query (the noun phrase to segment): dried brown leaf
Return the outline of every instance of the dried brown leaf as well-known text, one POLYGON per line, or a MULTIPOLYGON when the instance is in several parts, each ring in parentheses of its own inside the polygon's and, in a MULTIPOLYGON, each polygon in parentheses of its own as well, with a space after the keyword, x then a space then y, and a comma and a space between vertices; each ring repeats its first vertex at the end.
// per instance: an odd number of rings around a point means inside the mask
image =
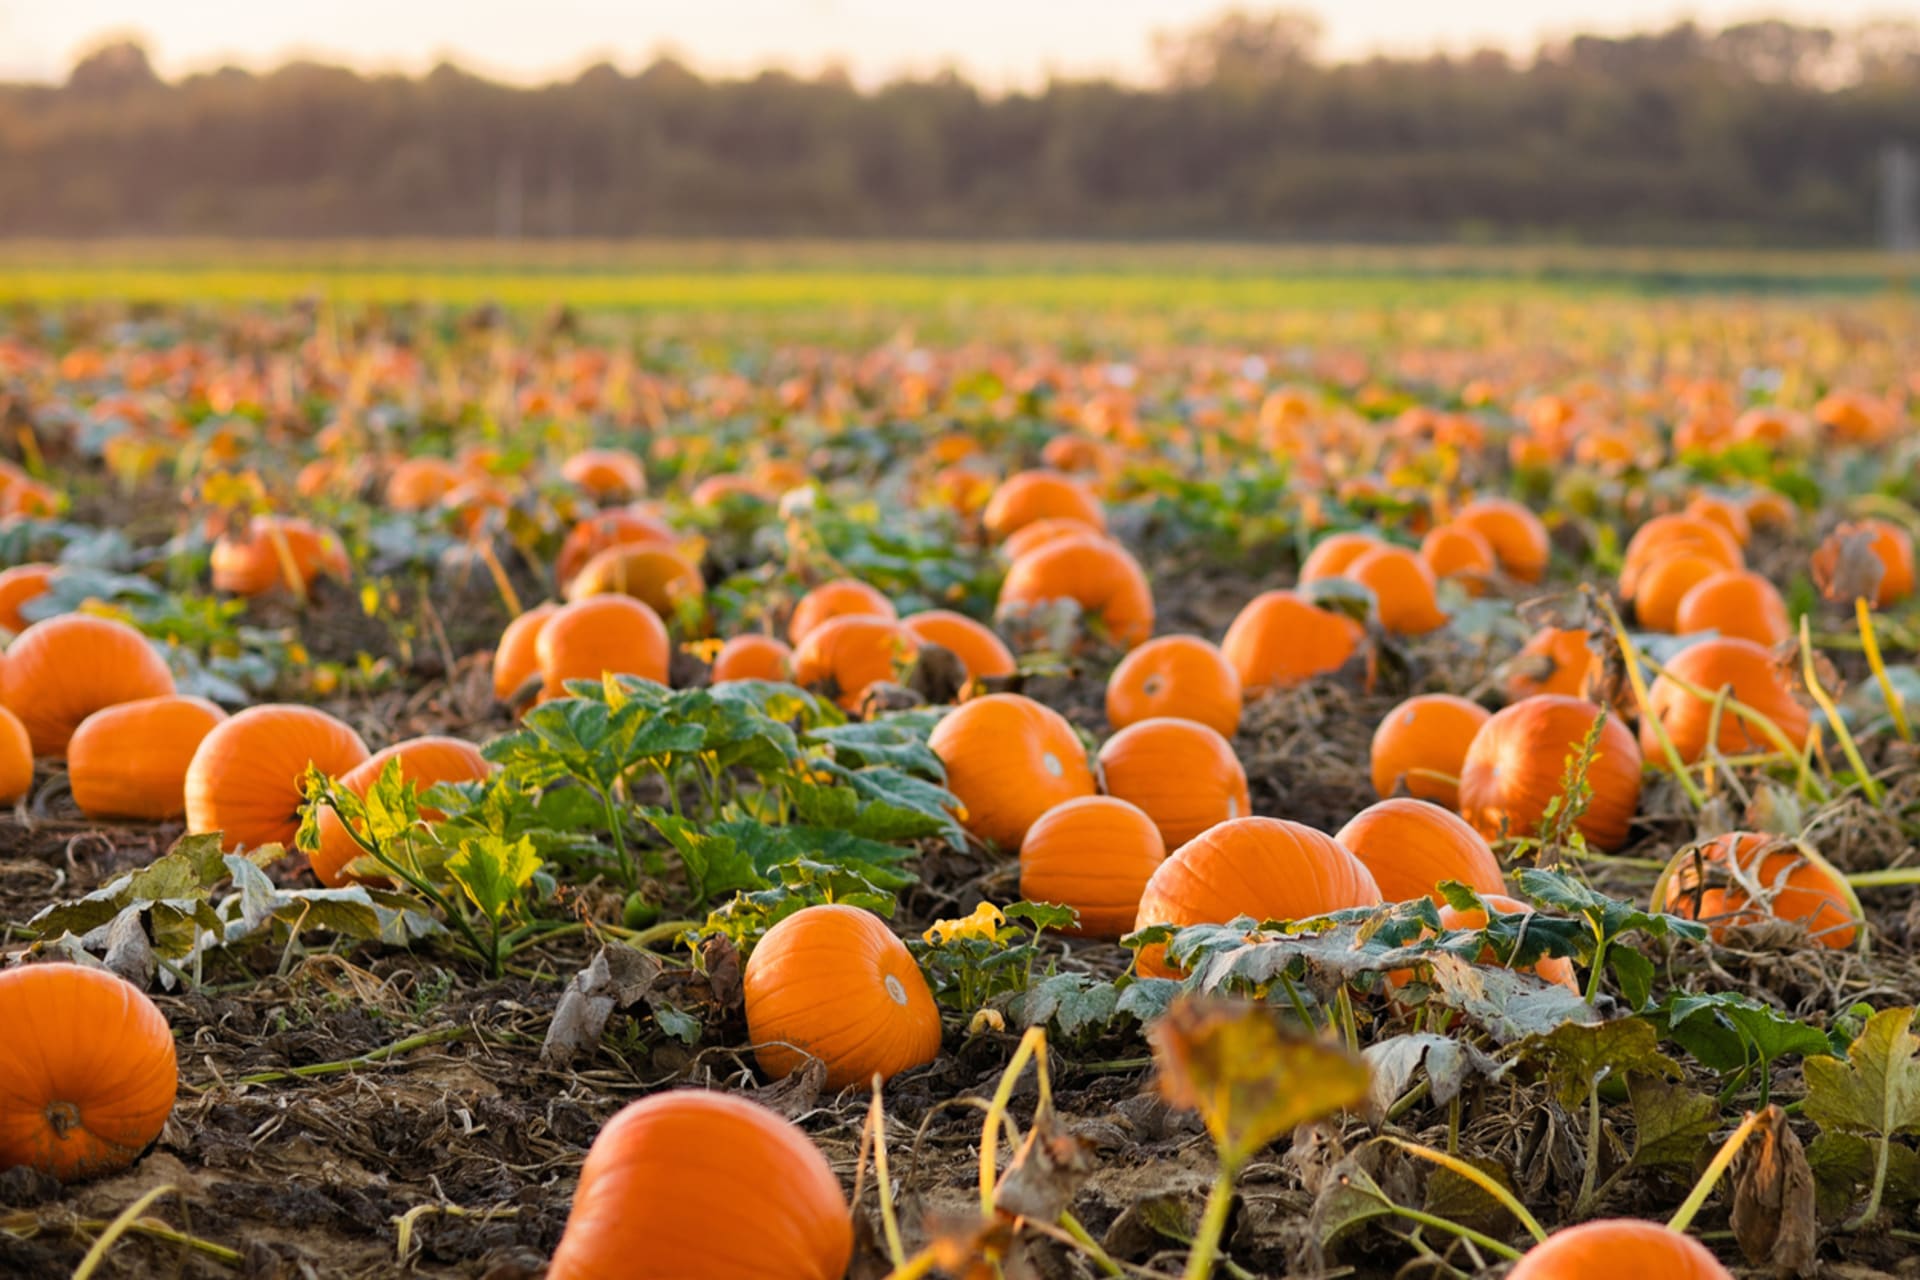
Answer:
POLYGON ((1734 1161, 1732 1227, 1746 1260, 1757 1266, 1770 1265, 1778 1277, 1798 1277, 1809 1273, 1814 1267, 1818 1241, 1814 1177, 1799 1139, 1787 1123, 1781 1107, 1770 1105, 1734 1161))

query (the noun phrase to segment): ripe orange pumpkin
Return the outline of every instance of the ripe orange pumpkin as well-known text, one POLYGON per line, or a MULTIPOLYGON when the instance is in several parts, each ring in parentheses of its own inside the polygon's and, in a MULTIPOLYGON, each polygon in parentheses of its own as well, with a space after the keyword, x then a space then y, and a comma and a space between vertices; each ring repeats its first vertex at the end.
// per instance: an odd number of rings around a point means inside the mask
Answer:
POLYGON ((581 520, 574 525, 563 542, 556 561, 556 578, 562 587, 569 583, 592 558, 611 547, 628 544, 653 545, 670 548, 676 545, 674 530, 656 513, 644 507, 630 506, 599 513, 581 520))
MULTIPOLYGON (((1367 868, 1333 838, 1300 823, 1264 817, 1245 817, 1216 825, 1172 853, 1153 874, 1142 893, 1134 927, 1223 923, 1243 915, 1259 920, 1297 920, 1345 908, 1378 905, 1382 897, 1367 868)), ((1176 977, 1180 972, 1168 964, 1162 945, 1141 950, 1137 967, 1143 976, 1176 977)))
POLYGON ((975 836, 1010 851, 1019 848, 1033 822, 1051 808, 1070 799, 1096 794, 1095 780, 1082 745, 1069 723, 1058 713, 1023 695, 1002 693, 972 699, 947 714, 930 734, 929 745, 946 767, 946 786, 961 802, 960 822, 975 836))
POLYGON ((1458 804, 1458 780, 1474 736, 1491 715, 1486 709, 1467 699, 1447 694, 1427 694, 1407 699, 1384 717, 1372 738, 1370 757, 1372 781, 1377 794, 1386 799, 1404 789, 1407 795, 1453 808, 1458 804))
POLYGON ((1080 607, 1083 616, 1098 619, 1107 636, 1124 648, 1133 648, 1151 636, 1155 612, 1151 589, 1140 565, 1124 548, 1102 536, 1083 535, 1051 541, 1015 561, 1004 580, 998 598, 997 613, 1013 617, 1053 600, 1070 599, 1080 607))
POLYGON ((1217 647, 1194 635, 1169 635, 1152 639, 1129 652, 1111 672, 1106 689, 1106 713, 1109 722, 1116 731, 1150 718, 1173 717, 1198 721, 1228 739, 1237 731, 1242 711, 1242 693, 1239 675, 1217 647))
POLYGON ((704 581, 699 570, 673 548, 649 543, 624 543, 609 547, 593 556, 567 584, 564 594, 569 604, 604 595, 624 595, 640 600, 662 618, 674 616, 683 600, 697 600, 704 595, 704 581))
POLYGON ((895 606, 884 594, 866 583, 849 577, 823 583, 807 592, 796 605, 789 623, 788 636, 791 644, 800 645, 809 633, 833 618, 841 616, 872 616, 892 620, 898 617, 895 606))
POLYGON ((256 514, 243 531, 230 530, 217 539, 211 553, 212 584, 216 590, 234 595, 256 596, 286 589, 303 596, 320 575, 345 580, 350 570, 344 545, 334 532, 301 518, 256 514))
MULTIPOLYGON (((1795 747, 1803 746, 1813 725, 1807 709, 1796 700, 1770 654, 1749 640, 1719 638, 1697 641, 1665 664, 1667 671, 1711 695, 1728 686, 1730 696, 1770 718, 1795 747)), ((1641 725, 1640 746, 1646 758, 1662 768, 1667 762, 1651 722, 1655 719, 1664 726, 1683 762, 1693 764, 1705 753, 1712 720, 1712 699, 1697 697, 1664 674, 1654 680, 1648 694, 1650 718, 1641 725)), ((1775 750, 1766 733, 1729 710, 1722 710, 1716 747, 1722 754, 1732 755, 1775 750)))
POLYGON ((11 711, 0 706, 0 804, 11 804, 25 797, 32 787, 34 767, 34 756, 30 737, 25 727, 11 711))
POLYGON ((1857 941, 1862 921, 1861 907, 1844 877, 1791 840, 1758 833, 1733 831, 1678 853, 1655 888, 1655 907, 1686 918, 1709 922, 1715 941, 1723 941, 1728 929, 1771 917, 1803 924, 1813 938, 1830 949, 1845 950, 1857 941))
POLYGON ((1135 804, 1155 822, 1168 849, 1177 848, 1217 823, 1245 816, 1252 812, 1246 775, 1230 744, 1219 733, 1196 721, 1173 718, 1150 718, 1125 728, 1108 739, 1098 754, 1098 767, 1107 794, 1135 804))
POLYGON ((1446 624, 1447 616, 1438 606, 1433 573, 1419 556, 1403 548, 1383 544, 1364 553, 1349 564, 1344 576, 1368 588, 1374 595, 1381 625, 1389 632, 1398 635, 1425 635, 1446 624))
POLYGON ((1349 569, 1359 558, 1384 544, 1376 537, 1364 532, 1345 531, 1332 534, 1318 541, 1301 565, 1297 578, 1300 585, 1347 575, 1349 569))
POLYGON ((369 757, 360 736, 346 724, 315 708, 290 704, 265 704, 244 710, 215 726, 201 741, 188 766, 185 781, 185 810, 189 834, 223 833, 223 848, 229 851, 277 843, 292 846, 304 800, 300 784, 310 762, 329 777, 339 777, 369 757))
POLYGON ((48 564, 33 563, 19 565, 0 572, 0 626, 11 632, 20 632, 30 624, 21 611, 22 607, 50 591, 51 579, 59 567, 48 564))
POLYGON ((1794 631, 1783 597, 1768 578, 1755 572, 1722 570, 1694 585, 1681 600, 1675 618, 1675 632, 1684 635, 1713 631, 1724 637, 1745 639, 1768 648, 1788 640, 1794 631))
POLYGON ((1274 688, 1290 686, 1340 669, 1356 653, 1366 632, 1352 617, 1322 609, 1293 592, 1276 590, 1261 593, 1243 607, 1228 629, 1221 645, 1222 653, 1235 670, 1246 693, 1254 696, 1274 688))
POLYGON ((564 1232, 547 1273, 548 1280, 677 1280, 694 1275, 709 1280, 841 1280, 852 1259, 853 1233, 845 1196, 827 1160, 796 1125, 755 1102, 738 1096, 689 1088, 655 1094, 627 1105, 604 1126, 587 1153, 564 1232))
POLYGON ((220 707, 201 697, 164 695, 103 708, 82 721, 69 743, 67 754, 70 789, 75 803, 88 817, 167 821, 184 815, 186 774, 203 738, 229 717, 220 707))
POLYGON ((1483 894, 1504 893, 1506 886, 1497 858, 1478 833, 1454 813, 1422 800, 1399 798, 1384 800, 1361 811, 1334 836, 1337 841, 1368 868, 1384 900, 1396 902, 1429 896, 1442 905, 1446 904, 1437 887, 1443 881, 1456 880, 1483 894))
POLYGON ((552 602, 542 602, 515 617, 503 631, 492 658, 492 684, 496 701, 509 703, 541 673, 537 648, 540 632, 562 606, 552 602))
POLYGON ((624 502, 640 496, 647 490, 642 460, 630 451, 610 449, 588 449, 572 455, 561 465, 562 478, 598 502, 624 502))
POLYGON ((1861 536, 1870 537, 1869 548, 1882 564, 1883 572, 1873 604, 1879 608, 1887 608, 1904 600, 1913 593, 1915 584, 1915 555, 1913 539, 1905 529, 1887 520, 1872 518, 1866 520, 1841 524, 1814 552, 1811 565, 1816 582, 1828 593, 1840 564, 1841 547, 1849 539, 1861 536))
POLYGON ((0 703, 12 710, 26 728, 36 755, 63 755, 75 728, 88 716, 106 706, 174 693, 174 680, 167 664, 146 638, 126 623, 85 614, 64 614, 32 624, 13 640, 0 667, 0 703))
POLYGON ((1521 503, 1501 497, 1485 497, 1466 504, 1455 514, 1454 523, 1466 526, 1486 540, 1504 572, 1522 582, 1538 582, 1545 573, 1550 553, 1550 539, 1545 526, 1537 515, 1521 503))
POLYGON ((125 1169, 160 1135, 176 1098, 178 1078, 174 1040, 165 1017, 145 994, 107 970, 62 963, 39 963, 0 970, 0 1076, 0 1170, 24 1165, 68 1183, 125 1169))
MULTIPOLYGON (((1561 986, 1578 994, 1581 989, 1572 961, 1566 957, 1544 956, 1528 970, 1544 980, 1561 986)), ((1484 929, 1488 922, 1488 912, 1476 909, 1462 909, 1443 904, 1438 912, 1442 928, 1451 931, 1484 929)), ((1481 899, 1495 910, 1504 914, 1536 915, 1536 910, 1529 904, 1501 893, 1480 891, 1481 899)), ((1486 947, 1477 959, 1477 964, 1490 965, 1497 962, 1492 947, 1486 947)))
POLYGON ((1730 572, 1717 560, 1685 550, 1676 550, 1651 563, 1641 573, 1634 598, 1635 614, 1641 626, 1650 631, 1670 633, 1677 631, 1680 605, 1690 591, 1710 578, 1730 572))
POLYGON ((1471 596, 1484 594, 1499 564, 1491 545, 1484 536, 1469 526, 1451 522, 1436 526, 1425 535, 1420 546, 1420 556, 1437 579, 1458 581, 1471 596))
POLYGON ((734 637, 726 642, 715 657, 710 677, 713 684, 743 680, 757 680, 784 682, 792 680, 792 650, 786 644, 771 636, 748 634, 734 637))
POLYGON ((923 611, 905 618, 902 625, 921 642, 939 646, 954 654, 966 669, 970 678, 977 680, 1010 676, 1016 669, 1015 657, 998 635, 980 622, 954 611, 936 609, 923 611))
POLYGON ((1700 516, 1678 514, 1657 516, 1641 525, 1626 546, 1619 586, 1622 594, 1628 600, 1636 600, 1641 576, 1658 561, 1682 550, 1711 559, 1725 568, 1735 570, 1744 568, 1744 556, 1732 535, 1720 524, 1700 516))
POLYGON ((1522 648, 1510 664, 1503 688, 1509 703, 1540 694, 1580 696, 1597 659, 1589 644, 1589 635, 1584 629, 1548 627, 1536 633, 1522 648))
POLYGON ((1761 489, 1751 493, 1744 500, 1743 511, 1751 527, 1755 529, 1790 530, 1797 522, 1799 512, 1792 500, 1775 490, 1761 489))
POLYGON ((624 595, 604 595, 587 598, 560 608, 541 627, 534 642, 542 680, 540 699, 545 700, 565 696, 564 684, 570 679, 599 680, 608 673, 632 675, 663 684, 667 682, 670 662, 670 637, 658 614, 641 601, 624 595))
POLYGON ((1562 1229, 1528 1252, 1508 1275, 1508 1280, 1619 1280, 1623 1277, 1657 1277, 1661 1280, 1733 1280, 1732 1274, 1700 1242, 1656 1223, 1634 1219, 1602 1219, 1562 1229))
POLYGON ((1730 497, 1714 493, 1702 492, 1694 496, 1685 507, 1685 514, 1707 519, 1722 526, 1742 548, 1746 547, 1751 539, 1752 527, 1743 504, 1730 497))
POLYGON ((1012 474, 998 485, 983 514, 984 525, 991 537, 997 541, 1038 520, 1051 517, 1073 518, 1104 532, 1106 526, 1105 513, 1099 500, 1078 479, 1050 469, 1033 469, 1012 474))
POLYGON ((876 683, 897 681, 918 655, 918 641, 910 630, 891 617, 843 613, 808 631, 793 653, 793 682, 805 688, 825 690, 844 710, 857 711, 870 688, 876 683))
POLYGON ((1166 846, 1157 824, 1138 807, 1114 796, 1086 796, 1054 806, 1033 823, 1020 847, 1020 894, 1024 900, 1065 905, 1078 912, 1078 925, 1065 931, 1075 936, 1116 939, 1132 928, 1144 886, 1166 856, 1166 846))
POLYGON ((1014 562, 1047 544, 1064 538, 1084 536, 1103 537, 1109 536, 1080 519, 1071 517, 1048 517, 1026 524, 1005 539, 1000 546, 1001 555, 1009 562, 1014 562))
MULTIPOLYGON (((1560 792, 1568 758, 1577 753, 1600 711, 1594 704, 1574 697, 1544 694, 1526 698, 1493 715, 1474 737, 1460 779, 1460 814, 1488 840, 1534 835, 1550 801, 1560 792)), ((1642 755, 1633 735, 1617 717, 1608 716, 1587 775, 1593 796, 1577 826, 1587 840, 1604 851, 1614 851, 1625 845, 1641 789, 1642 755)))
POLYGON ((465 481, 464 473, 450 460, 434 457, 403 458, 389 471, 385 488, 385 503, 390 510, 404 512, 428 510, 438 505, 448 493, 465 481))
MULTIPOLYGON (((442 784, 485 780, 492 767, 473 743, 446 736, 427 736, 396 743, 366 758, 337 779, 341 788, 364 799, 392 760, 400 760, 403 779, 422 793, 442 784)), ((328 887, 337 888, 364 877, 349 874, 347 868, 363 853, 337 813, 329 806, 321 811, 318 821, 319 847, 309 854, 309 862, 317 878, 328 887)), ((438 821, 445 815, 424 805, 420 815, 429 822, 438 821)), ((380 883, 379 877, 363 882, 380 883)))
POLYGON ((940 1049, 941 1020, 930 989, 906 946, 871 912, 843 904, 809 906, 778 922, 753 949, 744 970, 746 1017, 758 1064, 771 1076, 782 1078, 815 1057, 826 1066, 826 1086, 834 1090, 866 1085, 876 1073, 885 1079, 931 1062, 940 1049))

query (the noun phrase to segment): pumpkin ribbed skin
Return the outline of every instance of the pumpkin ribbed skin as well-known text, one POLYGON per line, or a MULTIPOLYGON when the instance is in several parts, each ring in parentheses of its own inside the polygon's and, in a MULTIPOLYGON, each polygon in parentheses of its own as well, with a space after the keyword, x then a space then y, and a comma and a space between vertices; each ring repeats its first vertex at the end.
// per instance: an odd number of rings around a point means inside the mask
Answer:
POLYGON ((1020 849, 1020 894, 1024 900, 1068 905, 1078 913, 1078 926, 1064 931, 1075 936, 1117 939, 1132 928, 1144 886, 1166 856, 1166 845, 1155 822, 1136 806, 1113 796, 1086 796, 1052 807, 1030 827, 1020 849))
MULTIPOLYGON (((1380 904, 1382 897, 1367 868, 1333 838, 1300 823, 1264 817, 1246 817, 1219 824, 1173 852, 1147 882, 1136 915, 1136 929, 1158 924, 1181 926, 1225 922, 1240 916, 1279 920, 1301 919, 1340 909, 1380 904)), ((1168 965, 1161 945, 1141 950, 1137 967, 1143 976, 1178 977, 1178 971, 1168 965)))
POLYGON ((1544 574, 1549 559, 1550 542, 1547 530, 1539 517, 1521 503, 1506 498, 1488 497, 1470 502, 1456 513, 1453 521, 1470 529, 1484 538, 1493 551, 1502 571, 1521 582, 1538 582, 1544 574))
POLYGON ((22 607, 50 590, 50 580, 57 569, 55 565, 34 563, 15 566, 0 573, 0 628, 16 633, 22 631, 30 624, 21 611, 22 607))
POLYGON ((1661 1280, 1733 1280, 1732 1275, 1700 1242, 1655 1223, 1632 1218, 1591 1221, 1556 1232, 1527 1253, 1508 1275, 1508 1280, 1621 1280, 1642 1277, 1661 1280))
POLYGON ((517 616, 504 628, 492 658, 492 685, 496 700, 504 703, 510 701, 541 673, 537 648, 539 635, 546 624, 562 607, 554 602, 542 602, 517 616))
POLYGON ((1677 631, 1680 604, 1694 587, 1719 574, 1729 572, 1720 561, 1685 550, 1677 550, 1653 562, 1642 572, 1634 600, 1636 617, 1642 628, 1659 633, 1673 633, 1677 631))
POLYGON ((814 1056, 827 1068, 826 1086, 833 1090, 866 1085, 876 1072, 884 1078, 930 1063, 941 1047, 941 1019, 925 979, 905 946, 874 913, 841 903, 808 907, 778 922, 754 948, 744 969, 746 1015, 757 1063, 771 1076, 784 1077, 814 1056))
POLYGON ((1136 723, 1109 738, 1097 755, 1106 793, 1137 806, 1155 822, 1168 848, 1178 848, 1215 824, 1248 815, 1251 809, 1246 775, 1230 744, 1215 731, 1195 721, 1172 718, 1153 718, 1136 723))
POLYGON ((66 614, 34 623, 14 639, 0 668, 0 703, 12 710, 26 728, 36 755, 62 755, 81 720, 106 706, 174 693, 174 679, 165 661, 139 632, 121 622, 84 614, 66 614))
POLYGON ((1794 631, 1785 601, 1770 580, 1755 572, 1722 570, 1693 585, 1682 598, 1675 615, 1674 631, 1683 635, 1711 631, 1728 638, 1746 639, 1767 648, 1788 640, 1794 631))
POLYGON ((1504 893, 1506 886, 1498 861, 1484 839, 1457 815, 1426 801, 1402 798, 1384 800, 1360 812, 1337 833, 1334 838, 1368 868, 1385 901, 1396 902, 1428 897, 1444 906, 1446 902, 1437 887, 1442 881, 1458 881, 1484 895, 1504 893))
POLYGON ((1491 715, 1486 709, 1467 699, 1445 693, 1412 696, 1388 713, 1377 728, 1370 749, 1371 778, 1377 794, 1386 799, 1403 790, 1412 797, 1453 808, 1458 805, 1458 779, 1474 736, 1491 715))
MULTIPOLYGON (((1530 971, 1544 980, 1561 986, 1578 994, 1581 989, 1574 966, 1567 957, 1544 956, 1531 967, 1530 971)), ((1489 921, 1487 912, 1476 909, 1462 909, 1443 904, 1438 912, 1443 929, 1451 931, 1484 929, 1489 921)), ((1480 891, 1481 900, 1502 914, 1538 914, 1532 905, 1501 893, 1480 891)), ((1482 965, 1491 965, 1497 962, 1491 946, 1483 949, 1476 962, 1482 965)))
POLYGON ((647 604, 626 595, 594 596, 560 608, 539 630, 535 645, 542 680, 541 701, 565 696, 564 684, 570 680, 599 680, 609 673, 631 675, 663 684, 667 682, 672 645, 665 624, 647 604))
POLYGON ((346 724, 312 707, 288 704, 266 704, 244 710, 214 727, 202 740, 189 765, 185 783, 185 811, 190 834, 223 832, 223 848, 229 851, 277 843, 291 846, 299 825, 303 796, 300 783, 310 763, 332 778, 342 776, 369 756, 360 736, 346 724))
MULTIPOLYGON (((1460 780, 1460 814, 1490 842, 1505 836, 1533 836, 1551 800, 1559 794, 1569 756, 1577 753, 1600 710, 1591 702, 1559 695, 1536 695, 1494 714, 1474 737, 1460 780)), ((1587 775, 1593 796, 1577 827, 1591 843, 1607 852, 1624 846, 1641 788, 1642 755, 1632 733, 1616 718, 1609 716, 1587 775)))
POLYGON ((625 507, 601 512, 576 522, 564 540, 556 560, 556 580, 564 588, 594 556, 612 547, 620 545, 652 545, 670 548, 676 544, 675 532, 657 513, 644 507, 625 507))
POLYGON ((1666 877, 1663 910, 1709 924, 1715 941, 1722 941, 1731 926, 1755 923, 1770 917, 1801 923, 1820 944, 1837 951, 1853 946, 1858 937, 1857 907, 1844 882, 1838 881, 1831 870, 1808 858, 1790 841, 1759 833, 1735 832, 1717 837, 1676 858, 1671 874, 1666 877), (1737 867, 1740 877, 1763 890, 1764 900, 1758 903, 1732 874, 1737 867))
POLYGON ((997 486, 983 513, 984 526, 995 541, 1002 540, 1025 526, 1045 518, 1072 518, 1103 532, 1106 527, 1105 513, 1099 500, 1079 481, 1060 472, 1046 469, 1034 469, 1010 475, 997 486))
POLYGON ((1015 658, 1002 639, 987 626, 965 615, 950 610, 927 610, 905 618, 902 625, 920 641, 936 645, 955 654, 973 680, 996 678, 1012 675, 1016 668, 1015 658))
POLYGON ((211 553, 212 584, 217 591, 249 597, 287 590, 303 595, 317 578, 324 575, 344 579, 348 576, 349 564, 344 546, 335 532, 300 518, 269 515, 254 516, 243 532, 229 531, 217 539, 211 553))
POLYGON ((646 492, 645 474, 641 459, 631 452, 611 449, 589 449, 572 455, 561 466, 562 478, 597 501, 626 501, 640 496, 646 492))
POLYGON ((745 680, 784 682, 792 679, 792 650, 786 644, 771 636, 749 634, 734 637, 725 643, 715 658, 710 675, 711 683, 745 680))
POLYGON ((620 543, 596 553, 566 585, 564 596, 570 604, 598 596, 623 595, 638 599, 662 618, 673 616, 682 600, 696 600, 704 595, 704 583, 699 570, 673 548, 651 543, 620 543))
POLYGON ((1298 583, 1303 585, 1322 580, 1344 576, 1352 565, 1363 556, 1385 544, 1371 534, 1356 532, 1340 532, 1329 535, 1317 542, 1301 565, 1297 578, 1298 583))
POLYGON ((184 815, 186 774, 202 740, 229 716, 220 707, 201 697, 165 695, 104 708, 83 720, 70 741, 67 754, 70 789, 75 803, 90 818, 165 821, 184 815))
POLYGON ((1155 638, 1128 653, 1113 669, 1106 688, 1106 717, 1116 731, 1150 718, 1171 717, 1197 721, 1230 739, 1237 730, 1242 712, 1241 678, 1217 647, 1196 636, 1170 635, 1155 638))
POLYGON ((1080 535, 1050 541, 1016 560, 1002 583, 996 611, 1013 615, 1054 600, 1069 599, 1077 603, 1085 617, 1097 618, 1111 641, 1131 650, 1151 636, 1155 614, 1153 595, 1145 574, 1131 553, 1104 536, 1080 535))
POLYGON ((1349 564, 1343 576, 1368 588, 1374 595, 1381 624, 1389 632, 1398 635, 1425 635, 1446 624, 1447 616, 1438 605, 1433 572, 1419 556, 1401 547, 1381 545, 1367 551, 1349 564))
POLYGON ((40 963, 0 971, 0 1134, 0 1170, 24 1164, 67 1183, 125 1169, 159 1136, 176 1098, 178 1078, 174 1041, 165 1018, 144 994, 111 972, 62 963, 40 963))
POLYGON ((25 727, 12 712, 0 706, 0 804, 11 804, 23 798, 32 788, 34 759, 31 740, 25 727))
POLYGON ((1549 627, 1538 632, 1524 645, 1510 665, 1503 689, 1509 703, 1539 694, 1579 696, 1585 687, 1589 673, 1596 660, 1585 630, 1574 628, 1561 629, 1549 627))
POLYGON ((804 687, 828 691, 844 710, 858 710, 868 690, 876 683, 894 681, 914 662, 919 645, 912 632, 893 618, 862 614, 847 614, 834 617, 810 631, 795 650, 792 661, 794 682, 804 687))
POLYGON ((1683 514, 1712 521, 1726 530, 1743 549, 1751 540, 1752 528, 1744 506, 1733 498, 1719 494, 1702 492, 1690 499, 1683 514))
MULTIPOLYGON (((1647 759, 1664 768, 1667 761, 1651 722, 1656 719, 1665 729, 1684 763, 1695 763, 1705 753, 1713 717, 1712 695, 1729 686, 1731 697, 1769 717, 1796 748, 1804 744, 1812 727, 1809 711, 1794 698, 1769 652, 1748 640, 1718 638, 1695 643, 1665 664, 1667 671, 1709 694, 1708 698, 1697 697, 1664 674, 1654 680, 1648 694, 1650 718, 1640 726, 1640 749, 1647 759)), ((1767 734, 1727 709, 1721 712, 1716 748, 1729 755, 1775 750, 1767 734)))
POLYGON ((1020 694, 994 694, 970 700, 945 716, 930 734, 929 745, 945 766, 947 788, 961 801, 963 826, 977 837, 1011 851, 1019 848, 1034 820, 1059 803, 1096 793, 1095 781, 1083 747, 1069 723, 1056 712, 1020 694))
MULTIPOLYGON (((370 756, 338 778, 340 787, 364 799, 392 759, 400 759, 403 779, 422 793, 439 784, 484 780, 492 767, 474 744, 453 737, 429 736, 396 743, 370 756)), ((317 878, 328 887, 338 888, 362 877, 349 875, 345 869, 363 853, 336 812, 329 807, 322 809, 318 821, 319 847, 309 854, 309 862, 317 878)), ((445 816, 423 805, 420 816, 431 822, 445 816)), ((378 878, 368 883, 383 883, 378 878)))
POLYGON ((1352 618, 1320 608, 1293 592, 1277 590, 1260 593, 1242 609, 1228 629, 1221 646, 1223 655, 1235 670, 1247 695, 1255 695, 1273 688, 1290 686, 1338 670, 1356 653, 1365 632, 1352 618))
POLYGON ((844 1194, 826 1159, 798 1127, 757 1103, 734 1095, 681 1088, 653 1095, 624 1107, 603 1128, 587 1154, 566 1227, 546 1276, 552 1280, 841 1280, 852 1258, 853 1234, 844 1194))
POLYGON ((789 623, 788 638, 791 644, 799 646, 811 632, 837 616, 870 616, 893 620, 898 617, 896 607, 884 594, 868 584, 852 578, 842 578, 823 583, 807 592, 796 605, 789 623))

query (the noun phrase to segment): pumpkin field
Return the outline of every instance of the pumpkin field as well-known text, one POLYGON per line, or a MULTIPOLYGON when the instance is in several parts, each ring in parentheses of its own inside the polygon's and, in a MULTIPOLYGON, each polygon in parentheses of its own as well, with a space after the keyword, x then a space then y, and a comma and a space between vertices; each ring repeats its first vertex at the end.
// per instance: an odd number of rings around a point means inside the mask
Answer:
POLYGON ((901 270, 881 284, 830 258, 806 282, 653 261, 622 285, 554 269, 442 291, 404 273, 308 293, 264 265, 20 268, 0 336, 0 1276, 742 1280, 1512 1276, 1514 1280, 1909 1275, 1920 1252, 1920 597, 1920 310, 1883 283, 1564 287, 1493 276, 1242 277, 1224 256, 1192 275, 1051 276, 1016 261, 1001 284, 901 270), (669 305, 649 305, 645 273, 680 269, 669 305))

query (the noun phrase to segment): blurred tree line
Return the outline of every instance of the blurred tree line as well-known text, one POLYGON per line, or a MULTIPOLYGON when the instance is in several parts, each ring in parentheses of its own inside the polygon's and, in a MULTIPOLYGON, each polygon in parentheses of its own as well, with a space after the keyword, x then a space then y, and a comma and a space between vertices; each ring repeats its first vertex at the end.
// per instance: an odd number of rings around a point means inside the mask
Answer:
POLYGON ((598 64, 568 81, 527 89, 490 82, 445 64, 419 79, 296 62, 262 76, 229 69, 165 83, 136 44, 113 44, 87 56, 61 85, 0 85, 0 233, 295 236, 1024 235, 1408 239, 1508 237, 1825 244, 1863 243, 1873 238, 1883 149, 1920 139, 1920 26, 1886 22, 1843 31, 1762 21, 1711 32, 1691 24, 1625 38, 1577 37, 1517 59, 1496 52, 1336 63, 1317 56, 1314 22, 1295 14, 1234 14, 1155 42, 1160 75, 1154 84, 1057 79, 1035 93, 988 94, 953 73, 862 90, 841 73, 710 79, 664 57, 635 76, 598 64))

